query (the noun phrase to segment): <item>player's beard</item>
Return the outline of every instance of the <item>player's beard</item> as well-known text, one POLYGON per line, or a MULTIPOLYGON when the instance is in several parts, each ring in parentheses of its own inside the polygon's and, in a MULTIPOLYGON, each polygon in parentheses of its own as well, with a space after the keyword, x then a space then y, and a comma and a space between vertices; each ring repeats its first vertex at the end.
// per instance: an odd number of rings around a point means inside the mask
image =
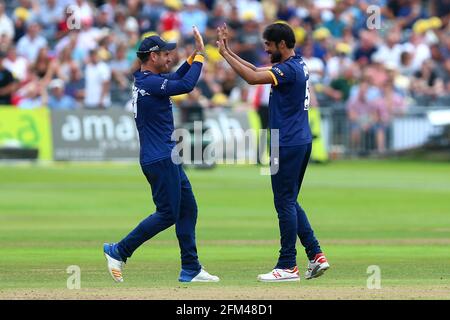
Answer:
POLYGON ((282 57, 280 51, 276 50, 278 51, 273 52, 271 55, 271 63, 276 63, 280 62, 282 57))

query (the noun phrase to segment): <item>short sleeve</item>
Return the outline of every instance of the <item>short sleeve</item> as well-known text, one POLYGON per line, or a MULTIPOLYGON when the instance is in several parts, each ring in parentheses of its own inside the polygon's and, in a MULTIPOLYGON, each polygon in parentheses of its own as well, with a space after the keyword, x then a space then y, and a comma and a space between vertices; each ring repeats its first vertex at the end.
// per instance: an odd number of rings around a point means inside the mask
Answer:
POLYGON ((272 67, 269 71, 269 72, 272 76, 274 80, 274 84, 275 86, 294 82, 295 80, 295 73, 293 69, 286 64, 282 63, 283 64, 278 64, 272 67))

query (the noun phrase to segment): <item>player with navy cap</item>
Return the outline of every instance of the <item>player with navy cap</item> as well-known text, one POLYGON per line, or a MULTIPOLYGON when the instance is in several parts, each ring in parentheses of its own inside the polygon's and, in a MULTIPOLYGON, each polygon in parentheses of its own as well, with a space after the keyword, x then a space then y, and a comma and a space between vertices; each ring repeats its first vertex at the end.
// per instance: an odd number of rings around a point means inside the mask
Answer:
POLYGON ((181 165, 172 159, 172 152, 176 144, 171 138, 174 128, 171 96, 187 93, 193 90, 200 76, 204 60, 204 46, 202 38, 198 30, 194 26, 195 50, 185 63, 174 73, 169 73, 171 61, 170 51, 176 48, 176 44, 167 42, 155 35, 145 38, 140 45, 137 54, 141 64, 140 70, 134 72, 133 101, 134 115, 140 141, 140 165, 147 180, 151 186, 153 199, 157 211, 146 218, 119 243, 105 243, 103 248, 109 271, 114 280, 118 282, 123 282, 122 271, 125 263, 139 246, 159 233, 175 224, 176 233, 181 251, 181 269, 179 281, 184 282, 218 282, 219 278, 210 274, 202 268, 198 260, 195 233, 195 229, 197 217, 197 204, 189 181, 181 165))
POLYGON ((271 130, 278 130, 278 139, 271 138, 271 149, 278 146, 278 155, 271 153, 271 165, 273 169, 271 179, 275 207, 278 215, 281 247, 277 264, 270 273, 258 275, 257 280, 265 282, 297 281, 300 279, 296 259, 296 242, 298 236, 305 249, 309 261, 305 275, 306 280, 320 276, 329 268, 329 264, 320 247, 304 211, 298 203, 297 199, 310 156, 312 144, 312 136, 308 121, 309 95, 308 81, 309 77, 307 68, 301 57, 294 53, 295 37, 293 30, 286 23, 274 23, 265 28, 263 35, 265 51, 271 56, 272 67, 266 68, 258 68, 238 56, 227 47, 227 30, 226 25, 218 28, 218 39, 217 43, 221 54, 234 70, 249 84, 272 84, 269 105, 269 126, 271 130))

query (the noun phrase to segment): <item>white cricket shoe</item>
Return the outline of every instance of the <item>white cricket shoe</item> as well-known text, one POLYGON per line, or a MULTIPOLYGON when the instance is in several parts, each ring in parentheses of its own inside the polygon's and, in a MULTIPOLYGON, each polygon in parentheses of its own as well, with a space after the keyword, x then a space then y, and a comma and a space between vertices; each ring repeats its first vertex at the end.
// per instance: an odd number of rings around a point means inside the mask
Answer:
POLYGON ((300 280, 298 267, 296 265, 294 268, 290 269, 279 269, 277 268, 268 273, 258 275, 257 280, 264 282, 281 282, 294 281, 298 281, 300 280))
POLYGON ((209 274, 206 270, 202 269, 201 269, 200 273, 191 280, 190 282, 218 282, 220 281, 219 277, 209 274))
POLYGON ((113 246, 113 244, 111 244, 105 243, 103 247, 104 254, 106 258, 107 262, 107 266, 110 274, 114 280, 114 281, 119 282, 123 282, 124 280, 123 281, 122 271, 125 263, 123 261, 116 259, 118 257, 112 257, 116 255, 112 252, 113 246))
POLYGON ((330 268, 330 266, 326 258, 323 253, 320 253, 315 256, 314 260, 310 261, 309 261, 305 275, 305 278, 308 280, 314 278, 316 278, 324 274, 325 271, 330 268))

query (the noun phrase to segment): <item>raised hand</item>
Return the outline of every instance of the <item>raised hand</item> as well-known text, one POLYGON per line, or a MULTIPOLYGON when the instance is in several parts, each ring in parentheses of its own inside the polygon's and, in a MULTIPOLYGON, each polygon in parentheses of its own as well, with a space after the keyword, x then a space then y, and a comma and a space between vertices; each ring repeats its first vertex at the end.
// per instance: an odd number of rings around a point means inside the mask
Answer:
POLYGON ((224 23, 222 27, 223 38, 225 41, 225 43, 228 39, 229 34, 228 29, 226 23, 224 23))
POLYGON ((205 49, 203 40, 201 35, 199 31, 196 26, 193 26, 193 33, 195 41, 195 47, 196 51, 199 51, 203 53, 205 49))
POLYGON ((220 54, 222 55, 226 52, 226 48, 225 41, 223 38, 216 41, 216 43, 220 54))
POLYGON ((228 32, 228 30, 226 24, 224 23, 223 25, 218 27, 217 29, 218 41, 223 41, 225 45, 225 47, 227 46, 228 32))

